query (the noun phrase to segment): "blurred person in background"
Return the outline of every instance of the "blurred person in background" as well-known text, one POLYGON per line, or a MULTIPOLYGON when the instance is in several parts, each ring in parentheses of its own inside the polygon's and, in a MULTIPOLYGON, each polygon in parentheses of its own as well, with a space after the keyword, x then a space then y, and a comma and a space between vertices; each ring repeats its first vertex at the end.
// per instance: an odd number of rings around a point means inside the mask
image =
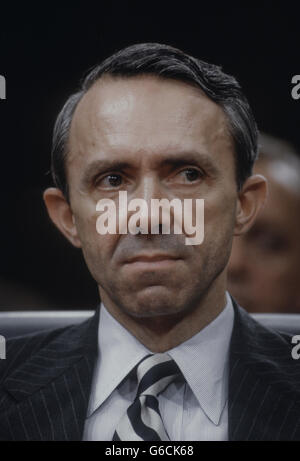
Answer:
POLYGON ((300 313, 300 241, 299 237, 300 217, 300 158, 292 145, 284 141, 265 134, 260 134, 260 153, 254 169, 255 173, 263 174, 268 179, 268 198, 264 207, 260 212, 252 228, 244 235, 235 237, 234 239, 228 274, 229 291, 245 309, 251 312, 300 313))

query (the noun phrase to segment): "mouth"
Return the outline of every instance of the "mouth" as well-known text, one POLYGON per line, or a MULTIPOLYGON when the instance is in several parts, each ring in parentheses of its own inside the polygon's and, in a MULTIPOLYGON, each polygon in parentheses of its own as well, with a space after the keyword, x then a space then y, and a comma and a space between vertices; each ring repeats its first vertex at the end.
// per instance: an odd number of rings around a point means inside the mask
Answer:
POLYGON ((161 254, 163 253, 157 254, 146 253, 144 254, 139 254, 131 258, 126 261, 127 263, 140 262, 155 262, 167 260, 176 260, 180 258, 169 254, 161 254))
POLYGON ((167 268, 173 265, 181 259, 176 256, 168 254, 163 254, 139 254, 127 260, 125 263, 126 264, 130 265, 130 267, 135 267, 141 270, 146 269, 150 269, 154 270, 156 269, 167 268))

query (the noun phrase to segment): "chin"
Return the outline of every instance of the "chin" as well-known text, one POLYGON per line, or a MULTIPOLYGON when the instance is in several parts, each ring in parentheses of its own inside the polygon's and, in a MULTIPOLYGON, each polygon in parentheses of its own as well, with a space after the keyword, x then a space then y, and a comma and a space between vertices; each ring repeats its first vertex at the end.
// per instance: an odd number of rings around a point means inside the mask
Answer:
POLYGON ((128 314, 137 318, 152 317, 160 316, 173 315, 177 314, 184 310, 184 307, 174 303, 174 299, 176 299, 176 296, 171 294, 165 290, 160 286, 158 287, 150 287, 145 290, 137 295, 134 300, 129 301, 126 307, 123 302, 124 309, 128 314))

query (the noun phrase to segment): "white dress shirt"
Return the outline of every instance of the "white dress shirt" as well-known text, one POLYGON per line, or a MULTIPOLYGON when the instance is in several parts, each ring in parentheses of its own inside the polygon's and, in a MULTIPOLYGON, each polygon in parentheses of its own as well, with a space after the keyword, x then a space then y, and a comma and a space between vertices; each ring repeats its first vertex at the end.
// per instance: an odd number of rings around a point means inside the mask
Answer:
MULTIPOLYGON (((171 440, 182 441, 215 441, 228 439, 228 408, 227 410, 229 348, 234 318, 234 312, 230 296, 226 292, 227 302, 225 308, 213 321, 198 333, 183 343, 167 351, 180 368, 184 378, 169 385, 158 397, 160 412, 167 432, 171 440)), ((102 303, 100 311, 98 338, 99 355, 95 366, 87 415, 85 423, 83 439, 93 441, 99 440, 108 441, 112 440, 113 435, 120 419, 134 400, 137 389, 137 381, 127 374, 136 366, 136 364, 151 352, 117 321, 110 314, 102 303)))

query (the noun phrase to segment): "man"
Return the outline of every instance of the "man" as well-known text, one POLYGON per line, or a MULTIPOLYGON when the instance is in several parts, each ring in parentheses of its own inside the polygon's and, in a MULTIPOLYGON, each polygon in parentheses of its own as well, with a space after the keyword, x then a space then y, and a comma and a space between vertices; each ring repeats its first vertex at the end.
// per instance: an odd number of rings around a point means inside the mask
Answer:
MULTIPOLYGON (((257 150, 257 130, 250 108, 236 80, 222 72, 218 67, 198 60, 170 47, 157 44, 140 44, 120 51, 95 68, 86 78, 80 91, 68 99, 55 124, 52 157, 52 170, 56 187, 47 189, 44 198, 51 219, 71 243, 82 250, 87 265, 99 288, 101 307, 92 319, 81 325, 13 340, 7 346, 7 365, 1 369, 2 379, 0 433, 2 439, 27 440, 196 440, 300 439, 297 361, 292 361, 290 339, 264 328, 255 322, 234 302, 226 291, 226 274, 233 236, 246 232, 252 224, 264 200, 266 189, 265 178, 250 174, 257 150), (136 233, 123 232, 124 211, 119 202, 119 192, 126 192, 128 200, 142 199, 147 205, 154 199, 178 200, 193 199, 193 218, 198 198, 205 202, 204 241, 198 245, 187 245, 185 232, 164 234, 162 212, 157 227, 152 231, 152 215, 141 214, 136 233), (114 204, 121 213, 118 232, 103 234, 96 231, 101 200, 114 204)), ((170 210, 173 229, 179 216, 170 210)), ((124 219, 129 222, 131 213, 124 219)))
POLYGON ((259 143, 261 146, 259 158, 254 168, 254 172, 262 174, 268 179, 268 196, 266 204, 259 214, 253 226, 246 234, 238 236, 234 240, 229 266, 229 291, 243 307, 252 312, 300 313, 300 242, 299 237, 300 215, 300 186, 299 182, 300 172, 300 160, 293 147, 286 142, 263 133, 260 137, 259 143))

